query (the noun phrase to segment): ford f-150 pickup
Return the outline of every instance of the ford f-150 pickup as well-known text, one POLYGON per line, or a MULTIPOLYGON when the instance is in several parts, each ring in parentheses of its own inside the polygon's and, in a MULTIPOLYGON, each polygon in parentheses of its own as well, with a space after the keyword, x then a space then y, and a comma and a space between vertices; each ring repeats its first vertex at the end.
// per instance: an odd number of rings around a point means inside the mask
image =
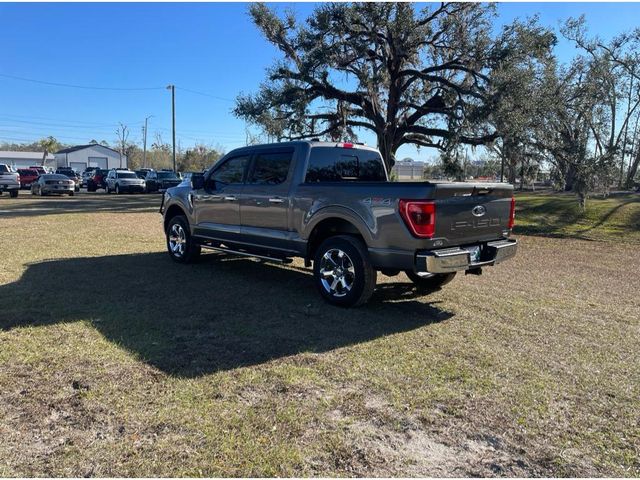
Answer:
POLYGON ((436 289, 451 281, 459 270, 479 275, 483 267, 496 264, 516 255, 517 241, 510 238, 514 220, 515 204, 512 185, 500 183, 390 182, 380 153, 375 149, 358 144, 299 141, 240 148, 228 153, 203 174, 193 174, 189 182, 167 190, 161 204, 168 253, 175 262, 186 263, 196 260, 203 248, 285 262, 297 257, 303 258, 307 267, 313 265, 314 279, 321 296, 330 303, 341 306, 356 306, 365 303, 375 291, 377 271, 392 277, 403 271, 422 290, 436 289))
POLYGON ((17 197, 20 187, 20 177, 18 173, 13 171, 10 166, 4 164, 0 164, 0 194, 5 191, 10 193, 10 196, 13 198, 17 197))

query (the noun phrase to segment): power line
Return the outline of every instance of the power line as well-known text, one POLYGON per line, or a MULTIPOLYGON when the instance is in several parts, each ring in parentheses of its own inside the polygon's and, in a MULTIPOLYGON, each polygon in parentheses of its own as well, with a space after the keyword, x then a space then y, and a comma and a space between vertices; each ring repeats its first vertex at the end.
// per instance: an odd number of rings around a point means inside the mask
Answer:
MULTIPOLYGON (((95 125, 77 124, 73 125, 69 124, 60 124, 48 122, 34 122, 23 120, 10 119, 6 119, 0 118, 0 122, 7 123, 7 122, 11 123, 3 126, 12 126, 16 123, 40 126, 54 128, 66 128, 89 129, 101 130, 108 129, 117 128, 119 124, 109 124, 95 125)), ((21 128, 20 125, 16 127, 21 128)))
POLYGON ((195 94, 212 98, 223 101, 232 102, 234 102, 234 100, 223 97, 218 96, 198 91, 176 86, 176 90, 177 89, 195 94))
MULTIPOLYGON (((46 81, 6 74, 0 74, 1 77, 22 81, 46 85, 51 86, 55 86, 69 88, 74 88, 90 90, 113 91, 144 91, 163 90, 167 87, 106 87, 96 86, 80 85, 46 81)), ((177 89, 187 92, 223 101, 234 102, 234 100, 204 92, 176 86, 177 89)))
POLYGON ((3 77, 11 79, 52 86, 93 90, 116 91, 139 91, 160 90, 164 90, 165 87, 130 87, 126 88, 112 87, 103 87, 79 85, 51 82, 4 74, 0 74, 0 77, 3 77))

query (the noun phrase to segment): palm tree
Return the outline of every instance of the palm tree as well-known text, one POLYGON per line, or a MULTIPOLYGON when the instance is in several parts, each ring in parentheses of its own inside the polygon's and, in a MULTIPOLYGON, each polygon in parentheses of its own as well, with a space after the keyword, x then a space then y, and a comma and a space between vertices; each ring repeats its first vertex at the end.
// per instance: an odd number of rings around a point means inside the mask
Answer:
POLYGON ((49 136, 42 139, 38 142, 39 146, 43 149, 42 165, 44 168, 45 164, 47 155, 59 149, 60 144, 53 136, 49 136))

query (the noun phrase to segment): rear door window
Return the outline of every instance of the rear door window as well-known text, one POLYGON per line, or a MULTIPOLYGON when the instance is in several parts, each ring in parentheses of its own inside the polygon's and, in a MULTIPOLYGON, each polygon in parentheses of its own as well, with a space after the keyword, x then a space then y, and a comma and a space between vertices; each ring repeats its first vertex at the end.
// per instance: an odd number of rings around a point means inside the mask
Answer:
POLYGON ((254 162, 253 170, 247 183, 257 185, 276 185, 286 182, 293 156, 293 152, 276 152, 274 153, 261 153, 256 155, 254 162))
POLYGON ((386 181, 386 177, 382 159, 379 153, 375 151, 359 149, 348 150, 338 147, 313 147, 311 151, 305 182, 309 183, 326 182, 357 181, 386 181))

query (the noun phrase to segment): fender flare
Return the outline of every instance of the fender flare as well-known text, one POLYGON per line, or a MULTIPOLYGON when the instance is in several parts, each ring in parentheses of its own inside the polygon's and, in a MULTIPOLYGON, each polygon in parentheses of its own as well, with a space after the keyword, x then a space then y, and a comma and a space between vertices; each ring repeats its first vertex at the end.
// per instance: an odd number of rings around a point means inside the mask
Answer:
POLYGON ((311 217, 303 222, 303 231, 301 236, 304 240, 308 240, 315 227, 323 221, 333 218, 338 218, 346 221, 353 225, 358 231, 368 246, 373 241, 370 228, 362 217, 352 210, 348 208, 339 206, 328 206, 320 209, 313 213, 311 217))

